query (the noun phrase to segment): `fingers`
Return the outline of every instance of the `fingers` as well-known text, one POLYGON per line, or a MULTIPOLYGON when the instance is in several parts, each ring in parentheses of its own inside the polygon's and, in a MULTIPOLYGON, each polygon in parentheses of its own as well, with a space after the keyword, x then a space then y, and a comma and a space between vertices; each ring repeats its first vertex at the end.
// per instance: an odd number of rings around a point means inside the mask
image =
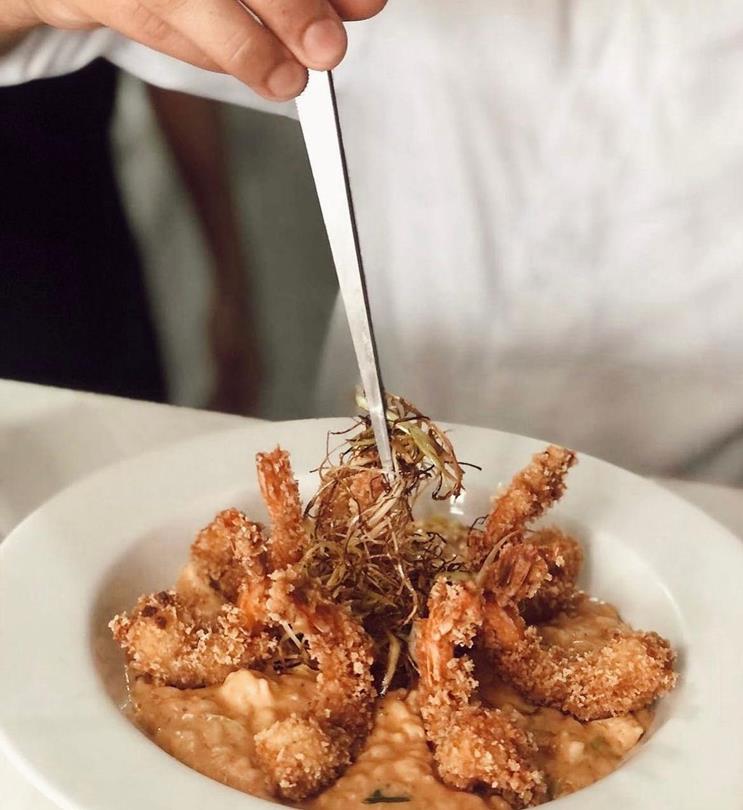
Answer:
POLYGON ((104 16, 99 22, 120 32, 131 39, 180 60, 207 70, 220 71, 220 67, 216 61, 206 54, 195 44, 139 2, 111 4, 111 13, 104 16))
POLYGON ((200 49, 226 72, 236 77, 265 97, 274 100, 288 100, 302 91, 307 79, 306 71, 270 31, 233 0, 177 0, 148 0, 149 5, 174 29, 193 42, 197 42, 200 49))
POLYGON ((341 19, 362 19, 373 15, 383 8, 386 0, 119 0, 103 3, 98 0, 78 0, 74 5, 92 22, 100 22, 143 44, 199 67, 231 74, 268 99, 287 100, 296 96, 303 90, 307 80, 306 66, 320 70, 334 68, 343 58, 348 43, 341 19))
POLYGON ((346 33, 340 18, 331 4, 325 0, 250 0, 249 4, 262 21, 289 49, 300 62, 310 68, 325 70, 334 68, 342 59, 345 54, 347 43, 346 33))
POLYGON ((342 60, 347 46, 346 34, 338 13, 348 19, 362 19, 373 15, 384 7, 386 0, 256 0, 239 0, 245 9, 232 0, 147 0, 171 27, 193 42, 210 58, 225 71, 235 76, 269 99, 288 100, 302 92, 307 80, 306 66, 316 69, 332 69, 342 60))
POLYGON ((387 0, 330 0, 342 19, 351 21, 367 19, 376 15, 385 7, 387 0))

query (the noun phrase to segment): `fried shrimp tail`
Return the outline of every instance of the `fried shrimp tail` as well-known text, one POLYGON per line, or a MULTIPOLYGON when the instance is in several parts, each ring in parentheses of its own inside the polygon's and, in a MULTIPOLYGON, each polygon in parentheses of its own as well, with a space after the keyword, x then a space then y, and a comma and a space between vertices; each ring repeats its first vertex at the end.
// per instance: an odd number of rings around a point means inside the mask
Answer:
POLYGON ((298 801, 316 793, 336 778, 352 761, 371 728, 375 694, 371 672, 373 657, 371 640, 358 622, 347 609, 329 601, 318 591, 302 585, 294 571, 282 571, 274 574, 268 602, 269 617, 277 624, 290 627, 293 634, 304 638, 310 656, 318 666, 317 691, 306 717, 295 716, 277 723, 255 737, 257 756, 276 793, 286 799, 298 801))
POLYGON ((438 580, 431 590, 428 618, 419 622, 415 650, 420 673, 421 711, 427 735, 434 747, 439 775, 446 784, 461 790, 484 788, 501 796, 515 807, 524 807, 536 803, 546 795, 544 774, 536 767, 533 759, 536 749, 530 736, 516 725, 502 710, 484 707, 477 698, 478 683, 473 674, 474 664, 468 656, 457 657, 456 648, 471 648, 482 624, 482 598, 474 583, 447 584, 444 580, 438 580))
POLYGON ((549 567, 539 549, 531 545, 525 546, 518 543, 507 543, 500 547, 497 557, 489 566, 480 572, 480 580, 486 589, 501 604, 519 604, 532 599, 540 592, 550 580, 549 567))
POLYGON ((565 488, 564 478, 576 460, 575 452, 551 444, 542 452, 534 456, 530 464, 515 476, 507 488, 496 500, 488 516, 483 531, 472 531, 469 540, 469 554, 473 565, 481 565, 498 542, 510 536, 520 535, 529 523, 539 517, 563 495, 565 488))
MULTIPOLYGON (((572 451, 552 445, 534 456, 530 464, 513 478, 509 486, 495 501, 482 530, 472 529, 468 537, 468 551, 471 564, 475 566, 488 565, 493 555, 500 554, 501 566, 505 560, 501 546, 523 544, 537 551, 542 563, 537 563, 533 552, 529 550, 531 577, 538 576, 539 584, 534 586, 529 594, 515 600, 530 621, 544 621, 568 606, 576 594, 576 583, 583 561, 582 549, 576 540, 555 529, 543 529, 527 533, 528 524, 539 517, 561 497, 565 490, 565 476, 577 458, 572 451)), ((497 583, 488 589, 495 593, 499 587, 497 583)), ((491 566, 491 577, 496 569, 491 566)))
POLYGON ((276 448, 272 453, 257 453, 256 462, 258 479, 263 499, 268 510, 272 528, 269 544, 269 553, 272 570, 279 570, 295 564, 300 560, 306 546, 306 531, 304 527, 302 509, 297 482, 293 475, 289 454, 280 448, 276 448))
POLYGON ((214 620, 206 624, 176 591, 164 591, 153 595, 140 597, 130 616, 125 613, 116 616, 109 625, 114 637, 126 654, 130 669, 137 674, 150 676, 154 683, 186 689, 219 684, 233 671, 267 660, 274 651, 275 641, 265 634, 254 635, 244 627, 242 613, 236 606, 226 603, 214 620))

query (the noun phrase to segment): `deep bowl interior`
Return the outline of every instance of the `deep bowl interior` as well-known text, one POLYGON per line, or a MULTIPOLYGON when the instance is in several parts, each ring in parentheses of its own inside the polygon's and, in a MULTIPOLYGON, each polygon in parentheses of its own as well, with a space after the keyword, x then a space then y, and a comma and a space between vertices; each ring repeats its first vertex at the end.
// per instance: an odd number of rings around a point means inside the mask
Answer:
MULTIPOLYGON (((91 618, 91 639, 96 668, 109 695, 119 707, 127 701, 123 656, 111 637, 107 624, 115 614, 132 606, 140 594, 172 588, 187 558, 190 544, 198 531, 223 509, 236 506, 257 521, 266 522, 267 513, 256 488, 231 491, 219 496, 211 496, 189 507, 160 527, 132 540, 124 554, 113 562, 102 582, 91 618)), ((593 530, 582 522, 563 514, 558 504, 541 523, 554 524, 580 538, 586 554, 580 585, 591 595, 614 604, 626 619, 639 628, 655 630, 671 640, 677 649, 683 645, 681 624, 676 604, 661 578, 634 549, 622 542, 621 538, 593 530)), ((492 492, 482 483, 470 483, 465 493, 454 501, 436 502, 426 498, 419 502, 418 513, 444 515, 468 524, 487 513, 492 492)), ((660 702, 654 724, 644 739, 645 744, 672 710, 673 695, 660 702)), ((305 500, 313 494, 317 484, 316 476, 309 474, 300 477, 300 489, 305 500)))
MULTIPOLYGON (((0 702, 0 745, 43 793, 66 810, 131 810, 132 806, 156 810, 199 810, 206 806, 238 810, 270 806, 201 776, 148 742, 118 710, 123 697, 123 663, 106 627, 113 614, 131 607, 139 594, 172 586, 196 531, 227 506, 237 506, 259 521, 266 518, 251 471, 253 454, 280 444, 290 451, 305 499, 313 493, 315 478, 307 473, 324 457, 327 432, 347 428, 347 421, 315 420, 256 426, 200 438, 112 466, 60 493, 15 529, 0 547, 0 649, 13 651, 0 659, 0 692, 15 699, 0 702)), ((661 702, 653 733, 624 767, 587 789, 555 802, 555 810, 592 810, 596 807, 665 810, 738 810, 743 789, 743 692, 743 660, 738 643, 743 617, 740 583, 743 579, 743 548, 740 541, 699 511, 652 483, 585 455, 570 475, 568 493, 546 519, 579 536, 588 554, 583 585, 592 594, 613 603, 634 626, 661 632, 679 652, 680 686, 661 702)), ((458 425, 451 432, 460 458, 483 466, 467 473, 467 497, 448 508, 460 510, 467 521, 486 512, 490 495, 545 444, 538 440, 458 425)))

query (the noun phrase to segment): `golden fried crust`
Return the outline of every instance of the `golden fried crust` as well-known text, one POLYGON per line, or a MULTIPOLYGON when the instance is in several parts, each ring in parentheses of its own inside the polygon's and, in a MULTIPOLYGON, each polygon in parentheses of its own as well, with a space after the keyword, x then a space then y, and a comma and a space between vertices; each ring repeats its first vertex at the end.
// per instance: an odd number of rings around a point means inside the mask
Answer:
POLYGON ((334 781, 351 762, 350 748, 344 735, 334 736, 314 716, 302 717, 292 716, 273 725, 255 736, 255 750, 258 763, 268 778, 272 793, 285 799, 298 802, 321 791, 324 787, 334 781))
POLYGON ((482 605, 475 589, 470 585, 448 583, 439 578, 433 585, 428 601, 429 617, 417 623, 415 653, 420 675, 420 686, 422 697, 422 713, 429 716, 429 724, 434 733, 439 720, 446 724, 445 715, 450 711, 469 705, 479 685, 472 674, 474 667, 472 660, 468 656, 454 657, 454 647, 471 648, 482 621, 482 605))
POLYGON ((485 785, 493 789, 514 808, 528 807, 546 798, 546 788, 543 775, 532 762, 535 748, 529 736, 500 711, 479 706, 470 706, 456 713, 437 739, 437 762, 439 774, 445 783, 462 790, 472 790, 485 785))
POLYGON ((373 661, 373 648, 372 641, 359 622, 346 607, 330 602, 318 590, 299 586, 299 577, 290 570, 274 573, 268 603, 269 615, 275 623, 291 625, 294 632, 303 635, 310 653, 318 667, 317 689, 313 712, 318 718, 346 731, 354 743, 363 741, 371 729, 376 694, 371 673, 373 661))
POLYGON ((251 521, 239 510, 232 508, 220 512, 210 524, 199 532, 191 547, 191 559, 199 575, 226 600, 235 603, 246 577, 258 578, 266 575, 266 542, 260 525, 251 521))
POLYGON ((205 625, 175 591, 164 591, 153 595, 140 597, 130 617, 125 613, 116 616, 109 624, 115 639, 125 652, 131 670, 137 674, 150 676, 156 684, 174 686, 180 688, 194 688, 222 683, 230 672, 268 659, 275 648, 275 641, 264 634, 253 636, 243 628, 241 611, 233 605, 225 604, 215 620, 205 625))
POLYGON ((269 585, 267 545, 261 525, 251 521, 238 509, 228 509, 218 514, 214 521, 199 533, 191 548, 191 561, 198 577, 222 598, 238 605, 243 614, 242 626, 247 631, 259 633, 266 620, 265 604, 269 585))
POLYGON ((485 576, 484 587, 502 605, 513 603, 518 604, 533 597, 551 584, 548 564, 539 548, 529 545, 507 543, 500 550, 485 576))
POLYGON ((576 583, 583 565, 584 557, 582 547, 576 539, 554 528, 546 528, 535 532, 526 537, 525 543, 538 551, 545 563, 549 574, 534 593, 521 603, 521 611, 528 623, 544 622, 570 606, 577 594, 576 583))
POLYGON ((294 571, 289 569, 273 573, 267 604, 269 621, 289 629, 296 636, 302 636, 318 669, 317 687, 306 717, 294 717, 276 724, 255 738, 260 764, 277 794, 287 799, 298 801, 313 795, 336 779, 355 757, 371 729, 376 695, 371 672, 373 660, 372 643, 360 623, 347 608, 328 601, 318 590, 307 586, 294 571))
POLYGON ((272 453, 260 453, 256 455, 257 475, 263 499, 268 510, 272 526, 271 536, 269 542, 269 553, 272 570, 279 570, 297 563, 301 558, 306 546, 306 537, 298 486, 293 474, 288 453, 278 447, 272 453))
POLYGON ((455 647, 471 647, 482 622, 482 600, 474 584, 448 584, 440 580, 434 584, 429 601, 429 616, 417 625, 416 657, 420 672, 421 711, 427 735, 435 748, 434 754, 440 776, 445 783, 462 790, 484 788, 500 795, 515 807, 528 806, 544 798, 546 794, 544 774, 535 766, 533 759, 536 748, 530 736, 515 725, 503 711, 482 706, 477 697, 478 682, 473 675, 473 663, 468 656, 455 656, 455 647))
POLYGON ((522 532, 530 522, 536 519, 562 496, 565 490, 564 479, 569 469, 576 461, 575 452, 552 444, 542 452, 534 456, 531 463, 514 477, 506 490, 495 501, 482 532, 472 532, 470 536, 470 559, 475 566, 480 565, 498 542, 512 534, 522 532))
POLYGON ((535 627, 527 627, 514 606, 501 607, 493 598, 486 600, 484 630, 485 642, 500 675, 532 702, 557 708, 585 721, 621 715, 644 708, 675 686, 677 676, 673 669, 675 655, 667 641, 654 633, 617 630, 603 645, 593 649, 577 651, 545 644, 535 627))

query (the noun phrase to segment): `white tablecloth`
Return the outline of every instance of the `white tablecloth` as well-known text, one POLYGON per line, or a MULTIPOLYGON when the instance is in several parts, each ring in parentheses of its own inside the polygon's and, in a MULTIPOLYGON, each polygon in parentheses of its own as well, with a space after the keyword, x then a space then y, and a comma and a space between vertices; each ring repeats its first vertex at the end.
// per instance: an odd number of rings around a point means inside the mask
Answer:
MULTIPOLYGON (((235 428, 254 420, 225 415, 5 381, 0 381, 0 539, 22 519, 56 492, 89 473, 116 461, 201 434, 235 428)), ((743 491, 714 485, 677 481, 662 481, 666 486, 700 507, 743 538, 743 491)), ((4 810, 55 810, 56 806, 40 794, 0 755, 0 807, 4 810)))

